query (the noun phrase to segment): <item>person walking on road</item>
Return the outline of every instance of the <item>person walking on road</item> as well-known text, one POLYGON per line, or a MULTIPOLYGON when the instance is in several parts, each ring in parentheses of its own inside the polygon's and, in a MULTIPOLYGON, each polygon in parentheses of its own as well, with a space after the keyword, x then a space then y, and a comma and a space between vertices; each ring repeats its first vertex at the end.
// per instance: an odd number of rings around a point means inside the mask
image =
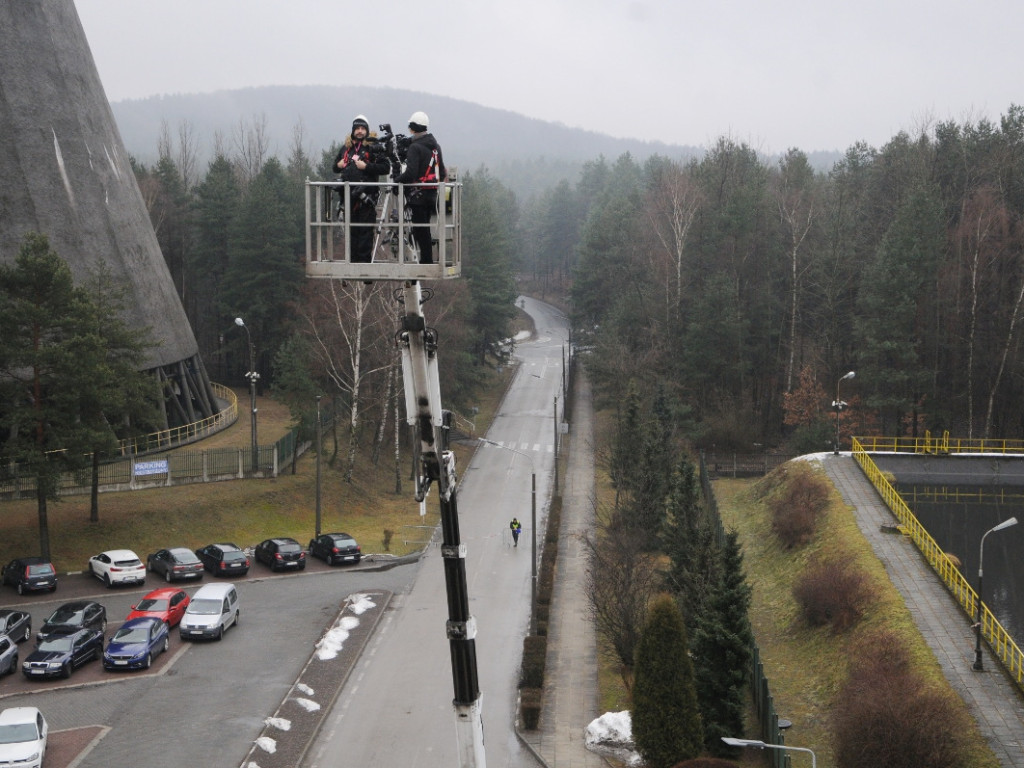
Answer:
POLYGON ((512 532, 512 535, 515 547, 517 547, 519 538, 522 528, 520 521, 514 516, 509 525, 512 532))

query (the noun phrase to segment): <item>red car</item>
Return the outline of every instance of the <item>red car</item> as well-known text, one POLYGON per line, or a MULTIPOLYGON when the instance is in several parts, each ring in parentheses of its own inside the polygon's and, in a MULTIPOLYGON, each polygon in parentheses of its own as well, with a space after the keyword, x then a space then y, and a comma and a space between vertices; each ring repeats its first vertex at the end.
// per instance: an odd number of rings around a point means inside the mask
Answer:
POLYGON ((133 606, 131 612, 127 615, 126 621, 138 618, 149 617, 159 618, 166 622, 169 627, 174 627, 180 622, 190 601, 188 594, 184 591, 175 587, 163 587, 148 593, 138 604, 133 606))

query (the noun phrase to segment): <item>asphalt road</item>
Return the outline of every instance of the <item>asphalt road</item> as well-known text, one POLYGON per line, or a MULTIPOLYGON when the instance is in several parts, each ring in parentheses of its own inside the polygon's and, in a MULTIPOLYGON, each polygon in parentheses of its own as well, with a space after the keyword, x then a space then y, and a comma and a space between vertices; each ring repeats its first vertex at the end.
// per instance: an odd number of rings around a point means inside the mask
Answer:
MULTIPOLYGON (((552 490, 555 434, 555 397, 561 394, 563 346, 567 339, 567 320, 551 306, 525 298, 524 307, 536 320, 537 338, 517 346, 520 367, 486 438, 501 445, 482 444, 468 467, 460 467, 459 514, 462 541, 467 550, 466 567, 470 608, 479 628, 476 644, 487 766, 537 766, 535 759, 518 741, 513 728, 522 640, 528 629, 531 588, 531 474, 537 473, 537 529, 543 530, 548 499, 552 490), (512 546, 508 523, 515 514, 524 524, 518 548, 512 546)), ((348 765, 417 767, 459 766, 449 649, 445 633, 447 606, 442 557, 436 547, 425 555, 410 592, 397 597, 336 703, 305 763, 310 768, 335 767, 341 754, 348 765)), ((438 351, 443 366, 444 349, 438 351)))

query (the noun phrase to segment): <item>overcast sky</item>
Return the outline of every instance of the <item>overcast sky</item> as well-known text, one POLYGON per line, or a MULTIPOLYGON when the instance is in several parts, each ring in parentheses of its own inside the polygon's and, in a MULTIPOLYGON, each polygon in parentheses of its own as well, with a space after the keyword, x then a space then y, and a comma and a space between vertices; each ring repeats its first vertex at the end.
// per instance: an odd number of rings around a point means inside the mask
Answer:
MULTIPOLYGON (((767 152, 845 149, 860 139, 878 148, 900 130, 914 131, 937 120, 997 120, 1014 103, 1023 103, 1019 40, 1024 24, 1024 4, 1018 0, 987 0, 974 4, 944 0, 861 0, 841 3, 810 0, 390 0, 356 3, 346 0, 74 0, 110 101, 161 94, 205 92, 251 86, 292 84, 388 86, 442 95, 621 137, 706 146, 724 134, 767 152)), ((440 132, 444 116, 435 116, 434 125, 440 132)))

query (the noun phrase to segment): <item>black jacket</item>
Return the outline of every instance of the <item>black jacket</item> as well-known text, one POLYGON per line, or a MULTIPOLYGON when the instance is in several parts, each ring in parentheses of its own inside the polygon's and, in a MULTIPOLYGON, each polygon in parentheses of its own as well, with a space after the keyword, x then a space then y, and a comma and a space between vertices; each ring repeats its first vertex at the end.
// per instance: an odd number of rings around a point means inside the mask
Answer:
MULTIPOLYGON (((339 174, 339 180, 349 182, 378 182, 380 177, 390 172, 390 164, 386 156, 373 141, 366 139, 360 142, 355 142, 350 134, 339 151, 332 167, 335 172, 339 174), (360 159, 367 163, 367 168, 360 170, 355 163, 356 159, 360 159)), ((375 198, 380 188, 376 187, 367 187, 361 190, 375 198)))
MULTIPOLYGON (((447 177, 447 173, 444 163, 441 148, 432 134, 426 133, 413 135, 407 151, 405 168, 397 180, 400 184, 417 184, 427 171, 434 150, 438 150, 438 157, 437 180, 444 181, 447 177)), ((436 189, 434 190, 425 190, 427 194, 422 199, 424 203, 428 202, 432 204, 436 201, 436 189)))

